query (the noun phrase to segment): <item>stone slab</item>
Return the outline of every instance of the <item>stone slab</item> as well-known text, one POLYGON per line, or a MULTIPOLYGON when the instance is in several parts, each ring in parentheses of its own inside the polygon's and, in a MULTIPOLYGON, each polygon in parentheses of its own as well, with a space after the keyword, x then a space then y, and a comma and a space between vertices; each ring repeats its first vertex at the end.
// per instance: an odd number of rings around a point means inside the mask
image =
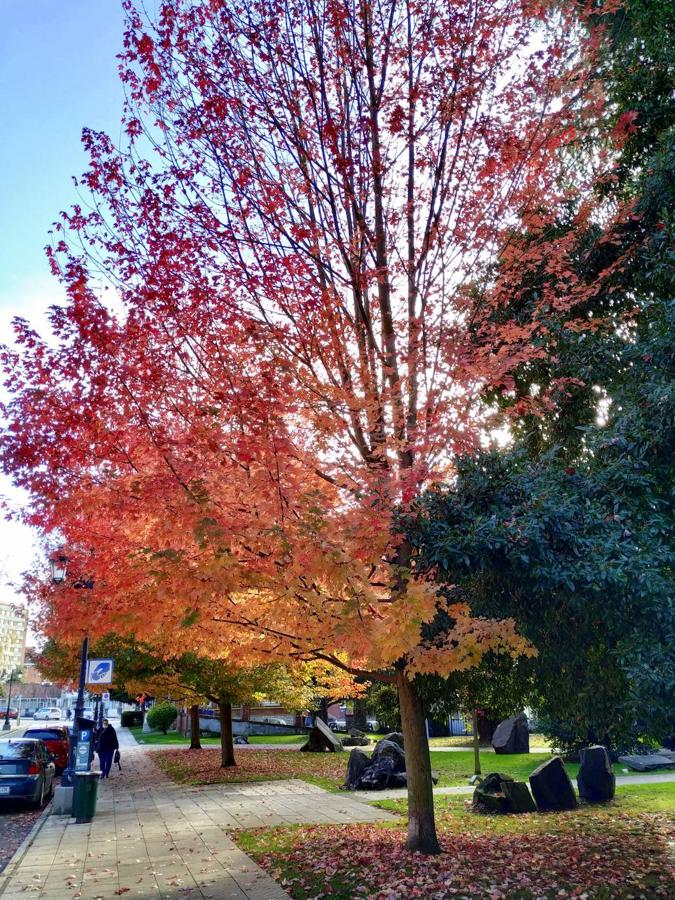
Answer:
POLYGON ((328 743, 330 743, 335 751, 342 751, 342 743, 324 721, 317 716, 314 721, 314 727, 319 730, 328 743))
POLYGON ((618 761, 623 764, 636 771, 643 772, 675 765, 675 761, 668 756, 660 754, 630 755, 626 755, 619 757, 618 761))
POLYGON ((524 782, 506 781, 502 783, 502 790, 509 803, 509 812, 516 813, 527 813, 536 812, 536 806, 526 783, 524 782))

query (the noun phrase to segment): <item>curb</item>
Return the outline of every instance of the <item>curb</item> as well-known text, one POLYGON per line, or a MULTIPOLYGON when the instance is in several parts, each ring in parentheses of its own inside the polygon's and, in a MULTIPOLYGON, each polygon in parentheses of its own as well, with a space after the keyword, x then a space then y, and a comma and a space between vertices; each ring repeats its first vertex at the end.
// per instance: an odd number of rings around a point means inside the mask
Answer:
POLYGON ((45 806, 41 814, 35 822, 31 830, 19 846, 5 868, 0 874, 0 898, 7 888, 12 877, 40 831, 44 825, 51 811, 52 801, 50 800, 45 806))

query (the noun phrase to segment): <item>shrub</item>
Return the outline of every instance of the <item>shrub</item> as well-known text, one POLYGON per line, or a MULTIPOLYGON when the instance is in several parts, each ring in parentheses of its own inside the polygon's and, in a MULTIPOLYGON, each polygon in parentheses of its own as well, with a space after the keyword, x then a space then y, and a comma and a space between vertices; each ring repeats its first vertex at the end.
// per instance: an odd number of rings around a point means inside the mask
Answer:
POLYGON ((143 719, 143 713, 139 710, 128 710, 121 713, 121 725, 124 727, 133 727, 142 725, 143 719))
POLYGON ((160 729, 164 735, 168 729, 173 723, 177 717, 178 711, 176 707, 169 701, 165 701, 156 704, 148 711, 147 716, 148 723, 152 729, 160 729))

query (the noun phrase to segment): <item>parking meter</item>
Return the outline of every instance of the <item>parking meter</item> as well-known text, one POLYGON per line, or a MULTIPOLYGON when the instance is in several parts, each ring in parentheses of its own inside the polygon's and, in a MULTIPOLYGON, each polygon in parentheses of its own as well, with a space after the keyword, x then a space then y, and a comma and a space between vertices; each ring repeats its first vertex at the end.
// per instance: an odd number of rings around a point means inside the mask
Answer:
POLYGON ((75 772, 85 772, 91 770, 91 763, 93 756, 94 729, 95 721, 82 717, 78 717, 77 722, 77 740, 75 756, 75 772))

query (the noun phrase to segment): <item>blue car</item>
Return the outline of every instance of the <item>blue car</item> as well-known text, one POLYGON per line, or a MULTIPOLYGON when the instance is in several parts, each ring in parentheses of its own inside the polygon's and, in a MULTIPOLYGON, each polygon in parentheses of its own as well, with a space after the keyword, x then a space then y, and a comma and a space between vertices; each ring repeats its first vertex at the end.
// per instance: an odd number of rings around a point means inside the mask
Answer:
POLYGON ((47 798, 52 797, 56 768, 51 755, 42 740, 15 738, 17 739, 0 740, 0 800, 25 800, 37 808, 41 808, 47 798))

